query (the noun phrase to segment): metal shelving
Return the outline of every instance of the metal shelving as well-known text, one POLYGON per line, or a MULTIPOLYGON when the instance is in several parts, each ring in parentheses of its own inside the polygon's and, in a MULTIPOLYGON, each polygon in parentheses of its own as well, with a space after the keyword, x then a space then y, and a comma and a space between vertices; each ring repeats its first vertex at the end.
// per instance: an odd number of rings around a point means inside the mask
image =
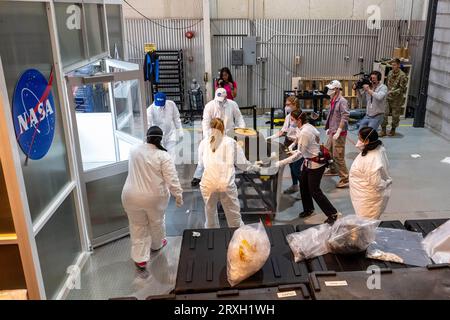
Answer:
POLYGON ((180 112, 184 112, 185 98, 184 73, 183 50, 157 50, 156 53, 159 59, 159 83, 152 83, 151 87, 152 91, 152 98, 158 92, 162 92, 166 94, 169 99, 175 102, 180 112))

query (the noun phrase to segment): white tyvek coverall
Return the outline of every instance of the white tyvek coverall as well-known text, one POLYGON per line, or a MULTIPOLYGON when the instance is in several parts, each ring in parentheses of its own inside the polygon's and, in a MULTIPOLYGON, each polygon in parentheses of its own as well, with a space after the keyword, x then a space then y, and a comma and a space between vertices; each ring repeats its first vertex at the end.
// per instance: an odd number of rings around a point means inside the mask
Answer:
POLYGON ((202 127, 203 133, 203 138, 209 137, 211 133, 210 123, 212 119, 216 118, 220 118, 224 122, 225 130, 225 135, 236 128, 245 128, 246 126, 244 119, 240 111, 237 103, 232 100, 227 99, 222 106, 215 99, 206 104, 203 113, 202 127))
POLYGON ((252 168, 252 164, 247 160, 241 147, 237 144, 235 140, 227 136, 223 136, 222 140, 214 153, 211 148, 209 138, 201 141, 199 148, 199 164, 205 168, 200 184, 200 188, 205 204, 205 228, 220 228, 217 209, 217 204, 220 201, 224 210, 227 221, 229 227, 239 227, 244 225, 241 218, 237 187, 235 183, 235 165, 239 166, 242 170, 246 171, 252 168))
POLYGON ((165 107, 158 107, 153 104, 147 108, 147 117, 148 127, 155 126, 160 127, 163 132, 163 138, 162 142, 163 146, 167 149, 173 160, 175 160, 176 145, 179 139, 183 137, 184 134, 181 122, 179 110, 174 102, 170 100, 166 100, 165 107))
POLYGON ((182 197, 182 189, 177 174, 173 160, 167 152, 160 150, 154 145, 145 143, 134 147, 130 150, 129 165, 129 172, 122 193, 122 204, 128 216, 130 226, 131 246, 131 257, 136 263, 147 262, 150 257, 150 248, 156 250, 162 246, 162 241, 165 237, 165 211, 167 208, 171 194, 175 197, 182 197))
MULTIPOLYGON (((247 128, 243 117, 236 102, 232 100, 227 99, 225 103, 221 106, 218 101, 213 100, 206 104, 203 114, 202 123, 203 138, 205 139, 209 137, 211 133, 210 123, 212 119, 216 118, 220 118, 224 122, 225 130, 225 135, 236 128, 247 128)), ((199 163, 194 174, 194 178, 202 179, 202 175, 204 170, 203 166, 199 163)))
POLYGON ((366 156, 359 154, 353 163, 350 172, 349 180, 350 184, 350 193, 351 199, 356 215, 372 219, 379 219, 386 207, 390 197, 392 180, 389 174, 388 169, 389 163, 386 154, 386 150, 382 145, 374 150, 368 152, 366 156))

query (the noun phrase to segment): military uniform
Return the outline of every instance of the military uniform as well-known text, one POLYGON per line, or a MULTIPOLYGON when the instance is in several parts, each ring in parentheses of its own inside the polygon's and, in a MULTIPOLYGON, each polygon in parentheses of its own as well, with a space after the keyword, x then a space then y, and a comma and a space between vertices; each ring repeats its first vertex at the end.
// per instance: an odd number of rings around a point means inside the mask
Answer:
POLYGON ((386 128, 388 124, 388 117, 391 113, 392 119, 391 132, 395 135, 395 129, 399 126, 401 111, 402 113, 402 107, 405 101, 405 97, 404 96, 407 90, 408 78, 406 74, 402 70, 398 70, 398 73, 391 70, 388 75, 387 85, 388 85, 387 107, 386 110, 384 120, 381 126, 382 128, 382 132, 386 133, 386 128))

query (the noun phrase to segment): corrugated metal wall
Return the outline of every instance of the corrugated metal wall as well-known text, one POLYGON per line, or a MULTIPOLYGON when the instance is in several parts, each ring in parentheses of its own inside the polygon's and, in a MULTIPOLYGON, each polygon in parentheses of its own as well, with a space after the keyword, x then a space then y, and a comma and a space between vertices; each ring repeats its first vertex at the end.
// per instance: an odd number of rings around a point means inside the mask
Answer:
POLYGON ((440 0, 438 5, 431 64, 430 71, 427 106, 426 117, 426 125, 450 140, 450 21, 449 17, 450 13, 450 1, 446 1, 440 0))
MULTIPOLYGON (((250 103, 247 99, 247 83, 251 83, 252 103, 262 107, 279 107, 282 100, 282 91, 291 89, 291 78, 295 76, 350 76, 360 71, 359 57, 364 56, 364 71, 370 71, 374 60, 378 58, 390 57, 394 47, 405 43, 408 25, 403 21, 382 21, 382 30, 371 30, 367 28, 367 22, 360 20, 255 20, 254 25, 248 19, 211 20, 213 70, 217 70, 224 66, 229 66, 239 87, 237 102, 243 106, 250 103), (254 66, 249 74, 246 67, 231 67, 231 50, 242 48, 242 36, 250 35, 252 28, 261 41, 259 56, 267 58, 267 63, 254 66), (301 56, 301 65, 295 66, 295 56, 301 56), (350 59, 344 60, 347 55, 350 59)), ((187 68, 186 73, 187 85, 192 78, 202 79, 204 70, 203 58, 202 23, 198 24, 191 28, 197 33, 196 39, 188 40, 184 37, 184 31, 166 29, 144 20, 131 19, 126 21, 126 28, 130 57, 133 61, 140 62, 143 58, 143 42, 156 42, 161 49, 183 49, 191 53, 194 58, 192 63, 186 62, 187 68)), ((413 65, 419 66, 421 61, 423 38, 425 25, 425 21, 413 21, 411 31, 412 38, 410 42, 411 58, 413 65)), ((195 20, 161 20, 157 23, 172 26, 188 26, 196 22, 195 20)), ((411 95, 417 95, 417 74, 414 70, 411 95)))
MULTIPOLYGON (((203 84, 204 64, 203 35, 203 22, 198 20, 160 20, 153 22, 143 19, 125 19, 125 40, 128 53, 129 61, 143 65, 144 55, 144 43, 155 43, 160 50, 176 50, 183 49, 184 53, 185 83, 185 88, 189 89, 192 78, 203 84), (195 35, 193 39, 187 39, 184 33, 188 30, 193 31, 195 35)), ((151 90, 149 84, 146 87, 147 102, 151 101, 151 90)), ((188 103, 187 89, 185 101, 188 103)))

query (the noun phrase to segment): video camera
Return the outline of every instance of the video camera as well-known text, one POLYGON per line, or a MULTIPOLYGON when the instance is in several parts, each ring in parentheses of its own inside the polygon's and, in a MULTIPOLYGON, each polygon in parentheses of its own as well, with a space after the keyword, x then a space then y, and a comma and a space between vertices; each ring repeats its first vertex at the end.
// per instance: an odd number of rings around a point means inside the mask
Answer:
POLYGON ((365 73, 359 73, 353 76, 362 75, 362 76, 356 83, 356 88, 354 89, 358 90, 363 89, 363 86, 366 85, 367 85, 371 86, 372 84, 370 79, 370 75, 365 73))

